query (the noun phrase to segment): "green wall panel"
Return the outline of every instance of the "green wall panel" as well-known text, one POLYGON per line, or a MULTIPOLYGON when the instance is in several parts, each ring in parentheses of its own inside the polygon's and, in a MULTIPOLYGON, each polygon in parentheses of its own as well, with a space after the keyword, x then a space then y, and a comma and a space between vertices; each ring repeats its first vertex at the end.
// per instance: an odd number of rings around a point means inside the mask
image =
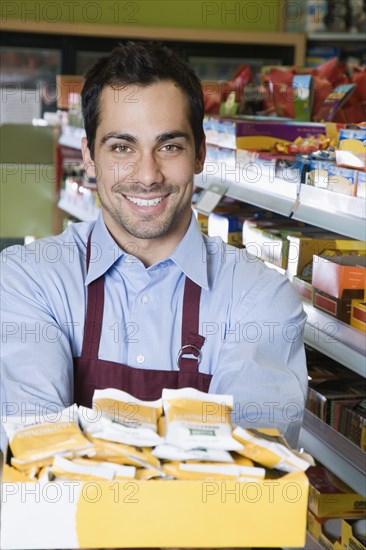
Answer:
POLYGON ((265 31, 274 31, 278 30, 280 7, 280 0, 229 0, 225 1, 179 0, 136 0, 132 1, 116 0, 80 0, 76 2, 69 0, 2 0, 1 9, 2 20, 15 19, 26 21, 46 21, 52 23, 63 22, 93 24, 113 24, 132 26, 152 26, 189 28, 265 31))

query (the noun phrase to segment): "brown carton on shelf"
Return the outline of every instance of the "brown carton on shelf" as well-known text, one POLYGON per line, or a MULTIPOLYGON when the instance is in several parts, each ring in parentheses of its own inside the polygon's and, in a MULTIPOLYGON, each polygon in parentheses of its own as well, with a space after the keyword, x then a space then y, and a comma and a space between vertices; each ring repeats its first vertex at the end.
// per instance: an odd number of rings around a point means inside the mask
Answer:
POLYGON ((366 399, 347 403, 341 404, 339 414, 339 424, 338 428, 339 432, 346 436, 347 438, 358 446, 363 450, 366 451, 366 399))

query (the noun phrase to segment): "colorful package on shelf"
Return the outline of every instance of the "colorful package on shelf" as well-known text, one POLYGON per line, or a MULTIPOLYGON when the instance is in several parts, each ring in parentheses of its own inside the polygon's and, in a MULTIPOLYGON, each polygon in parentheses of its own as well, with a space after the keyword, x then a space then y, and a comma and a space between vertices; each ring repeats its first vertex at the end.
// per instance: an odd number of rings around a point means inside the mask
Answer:
POLYGON ((325 293, 338 298, 346 296, 355 298, 359 298, 359 291, 363 292, 366 287, 366 256, 347 255, 343 256, 322 256, 314 255, 313 262, 312 283, 315 288, 325 293))
POLYGON ((212 114, 219 114, 221 104, 225 101, 231 92, 235 92, 235 102, 239 104, 244 88, 252 79, 252 73, 251 68, 247 65, 240 65, 237 70, 232 80, 228 81, 202 81, 202 87, 204 98, 204 107, 205 113, 212 114))
POLYGON ((366 246, 365 242, 356 240, 329 232, 324 231, 314 230, 313 234, 298 236, 288 235, 289 245, 287 272, 287 276, 291 281, 294 276, 298 276, 299 278, 310 282, 312 278, 313 256, 315 255, 319 256, 326 252, 331 255, 330 251, 334 251, 333 255, 346 255, 350 254, 359 255, 366 255, 366 246))
POLYGON ((330 191, 352 196, 356 196, 357 192, 357 179, 358 171, 353 169, 337 166, 334 162, 326 160, 311 160, 306 180, 308 184, 319 188, 326 189, 330 191))
POLYGON ((211 116, 206 115, 204 119, 204 129, 206 136, 206 143, 232 149, 236 149, 236 123, 234 119, 230 118, 211 116))
POLYGON ((356 520, 342 519, 342 526, 341 530, 342 538, 342 545, 344 549, 361 550, 366 550, 366 519, 356 520))
POLYGON ((338 425, 334 426, 337 430, 363 450, 366 451, 366 400, 364 399, 354 402, 346 403, 340 406, 338 425))
POLYGON ((224 242, 239 247, 243 246, 242 240, 243 212, 233 213, 224 213, 214 212, 208 215, 208 234, 211 238, 213 236, 218 236, 222 238, 224 242))
POLYGON ((366 128, 359 127, 358 129, 341 129, 339 136, 338 148, 336 151, 336 161, 337 165, 342 166, 349 167, 365 171, 366 169, 366 128))
POLYGON ((357 123, 365 118, 363 103, 364 99, 364 68, 353 72, 352 81, 346 73, 345 65, 335 57, 315 68, 286 68, 272 67, 267 74, 262 74, 263 81, 266 89, 266 108, 267 112, 290 118, 296 118, 295 103, 300 92, 296 89, 296 77, 306 74, 312 76, 313 96, 311 120, 321 120, 357 123))
POLYGON ((351 319, 350 323, 352 327, 364 332, 366 332, 366 302, 363 300, 352 300, 351 305, 351 319))

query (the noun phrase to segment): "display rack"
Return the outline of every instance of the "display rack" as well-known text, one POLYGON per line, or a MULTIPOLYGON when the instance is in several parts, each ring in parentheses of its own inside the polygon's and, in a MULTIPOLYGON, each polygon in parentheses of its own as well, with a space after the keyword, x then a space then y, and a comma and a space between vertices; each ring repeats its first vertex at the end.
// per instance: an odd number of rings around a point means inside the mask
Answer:
MULTIPOLYGON (((302 185, 298 194, 294 185, 277 178, 270 180, 264 176, 257 181, 255 185, 251 185, 237 174, 232 175, 230 179, 204 174, 195 178, 196 185, 206 189, 212 184, 218 183, 227 187, 226 195, 230 197, 326 229, 361 240, 365 239, 366 202, 360 199, 302 185)), ((304 424, 300 433, 300 444, 318 460, 323 463, 336 475, 342 479, 353 489, 366 497, 366 486, 364 476, 366 464, 366 453, 332 428, 306 410, 304 424)), ((304 340, 307 344, 362 376, 366 377, 366 347, 364 334, 304 302, 304 308, 308 316, 305 328, 304 340)), ((322 548, 309 534, 305 550, 322 548)))
POLYGON ((335 360, 362 376, 366 378, 366 347, 365 334, 317 309, 310 304, 304 302, 304 309, 308 316, 306 325, 304 338, 305 342, 322 353, 335 360))
POLYGON ((306 538, 305 550, 324 550, 324 546, 323 546, 318 542, 314 539, 310 533, 307 533, 306 538))
POLYGON ((360 240, 365 240, 366 202, 360 198, 336 193, 306 185, 299 186, 278 177, 269 177, 265 175, 256 178, 251 176, 244 180, 242 170, 239 166, 235 173, 230 173, 228 178, 224 172, 219 170, 217 175, 212 175, 205 172, 195 177, 195 184, 205 189, 215 183, 227 186, 226 196, 260 207, 297 220, 360 240))
POLYGON ((366 498, 366 485, 365 480, 366 454, 364 451, 338 432, 310 412, 306 410, 304 417, 303 426, 300 433, 300 445, 309 450, 316 459, 325 464, 339 477, 345 481, 352 489, 366 498))

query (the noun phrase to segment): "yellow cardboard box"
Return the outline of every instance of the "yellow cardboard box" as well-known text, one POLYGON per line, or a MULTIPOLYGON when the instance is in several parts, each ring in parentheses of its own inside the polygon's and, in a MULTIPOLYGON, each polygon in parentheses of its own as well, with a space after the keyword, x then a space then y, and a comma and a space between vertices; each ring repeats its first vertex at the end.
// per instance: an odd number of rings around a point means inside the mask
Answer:
POLYGON ((22 483, 12 480, 10 467, 5 465, 2 501, 2 520, 1 549, 68 548, 198 547, 220 547, 273 546, 302 547, 305 542, 308 493, 308 481, 305 473, 289 473, 279 479, 264 480, 260 482, 210 481, 169 481, 165 480, 107 482, 103 481, 80 482, 76 481, 22 483))
MULTIPOLYGON (((341 535, 336 539, 327 534, 327 522, 331 521, 328 519, 321 519, 317 517, 309 510, 308 513, 307 525, 307 529, 314 539, 320 543, 321 547, 331 550, 344 550, 341 541, 341 535)), ((340 521, 339 522, 341 528, 341 519, 337 517, 336 521, 340 521)))
POLYGON ((366 546, 353 534, 353 528, 352 526, 354 522, 348 520, 342 519, 342 543, 344 550, 366 550, 366 546))
MULTIPOLYGON (((334 251, 334 255, 349 254, 353 254, 366 255, 366 243, 361 241, 344 238, 336 238, 336 236, 331 234, 321 234, 308 236, 301 236, 301 237, 290 235, 288 237, 289 243, 287 269, 286 275, 291 281, 295 275, 304 280, 311 282, 312 273, 313 255, 319 256, 325 251, 334 251)), ((328 252, 328 257, 332 254, 328 252)))
POLYGON ((356 492, 331 472, 324 467, 320 466, 316 466, 308 469, 306 474, 309 479, 309 510, 319 518, 340 518, 338 517, 350 518, 363 517, 366 509, 366 499, 356 492))

